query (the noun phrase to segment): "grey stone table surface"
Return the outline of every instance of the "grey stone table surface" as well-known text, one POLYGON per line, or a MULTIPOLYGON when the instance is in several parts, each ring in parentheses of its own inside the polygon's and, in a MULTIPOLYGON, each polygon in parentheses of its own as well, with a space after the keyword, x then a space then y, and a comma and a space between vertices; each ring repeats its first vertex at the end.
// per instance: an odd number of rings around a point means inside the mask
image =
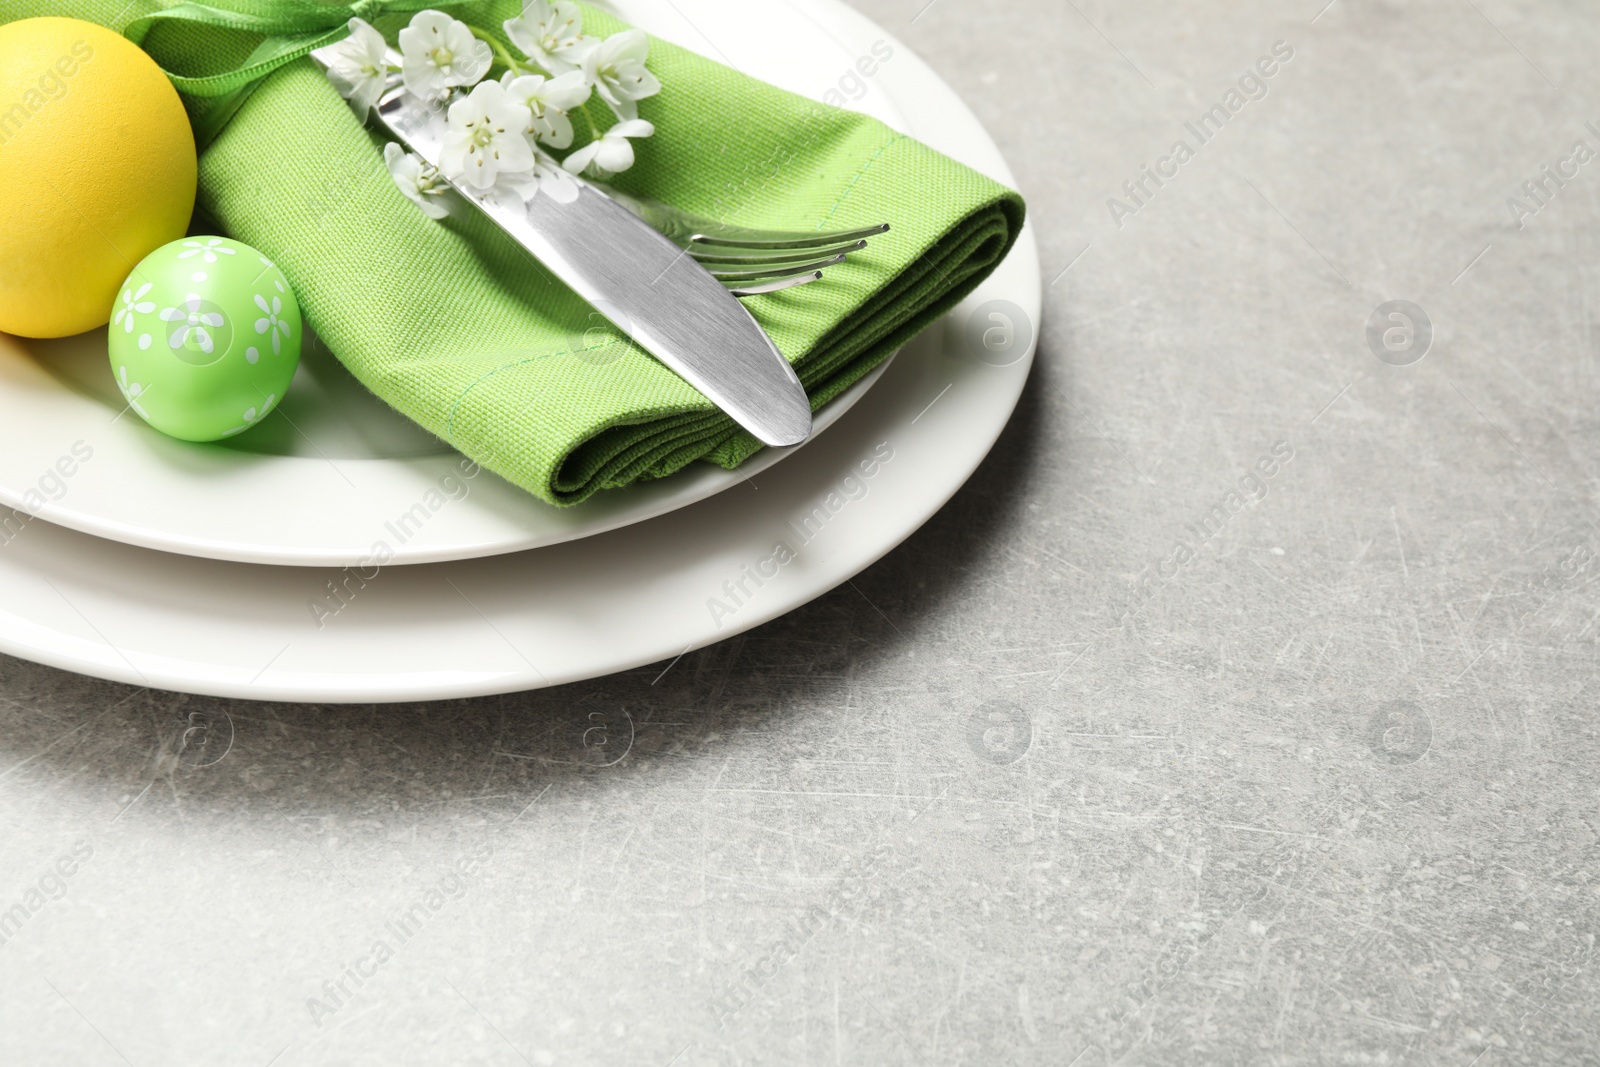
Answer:
POLYGON ((0 661, 0 1053, 3 1064, 635 1064, 1600 1063, 1596 681, 1600 338, 1594 312, 1600 225, 1600 13, 1591 4, 1500 0, 859 2, 943 74, 993 130, 1028 198, 1048 283, 1038 359, 1014 422, 972 482, 916 536, 850 584, 763 628, 667 664, 554 691, 412 706, 310 707, 186 698, 0 661), (176 721, 210 735, 212 749, 172 747, 176 721))

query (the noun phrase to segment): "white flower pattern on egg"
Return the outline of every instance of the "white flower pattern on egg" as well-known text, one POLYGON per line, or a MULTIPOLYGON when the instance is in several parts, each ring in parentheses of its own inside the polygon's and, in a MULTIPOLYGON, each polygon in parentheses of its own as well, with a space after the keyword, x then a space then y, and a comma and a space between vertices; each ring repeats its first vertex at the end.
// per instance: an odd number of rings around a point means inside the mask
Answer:
POLYGON ((139 398, 143 396, 145 390, 144 386, 137 382, 130 382, 126 366, 119 366, 118 386, 129 406, 143 418, 149 420, 148 412, 139 404, 139 398))
POLYGON ((223 436, 228 437, 236 435, 249 429, 261 422, 273 409, 278 398, 276 394, 268 394, 261 405, 248 408, 242 415, 242 424, 227 431, 223 436))
POLYGON ((274 355, 280 354, 282 341, 291 335, 291 325, 278 317, 282 313, 283 307, 281 297, 273 296, 269 305, 267 298, 257 293, 254 298, 256 305, 265 315, 254 323, 257 334, 270 334, 274 355))
POLYGON ((145 283, 136 292, 125 288, 120 297, 121 305, 112 321, 113 325, 122 325, 125 333, 133 333, 135 313, 147 314, 155 311, 155 303, 141 299, 153 289, 153 283, 145 283))
POLYGON ((182 241, 182 245, 186 250, 178 254, 177 259, 182 260, 202 255, 205 263, 214 264, 219 262, 217 255, 236 255, 235 250, 225 246, 223 240, 212 238, 202 245, 199 241, 189 240, 182 241))
POLYGON ((205 303, 199 295, 191 293, 180 307, 163 309, 159 317, 164 321, 177 324, 169 339, 170 347, 177 350, 193 339, 202 352, 210 356, 214 350, 214 340, 210 330, 222 327, 226 321, 220 313, 213 311, 204 311, 205 303))

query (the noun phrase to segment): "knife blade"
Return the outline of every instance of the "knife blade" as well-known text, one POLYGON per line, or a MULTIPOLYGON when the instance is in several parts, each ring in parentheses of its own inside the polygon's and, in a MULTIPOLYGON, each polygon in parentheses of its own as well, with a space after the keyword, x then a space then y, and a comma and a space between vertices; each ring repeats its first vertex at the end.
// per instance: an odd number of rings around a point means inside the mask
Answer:
MULTIPOLYGON (((450 183, 460 196, 486 215, 552 273, 634 341, 765 444, 779 447, 801 444, 812 431, 811 403, 795 372, 748 310, 694 259, 639 218, 577 177, 578 195, 565 203, 541 190, 520 210, 502 197, 489 196, 456 181, 450 183)), ((435 168, 441 165, 446 124, 439 108, 422 105, 399 85, 382 95, 373 115, 391 136, 435 168)), ((329 59, 317 51, 311 56, 325 68, 329 59)), ((391 51, 391 64, 399 67, 402 57, 391 51)))

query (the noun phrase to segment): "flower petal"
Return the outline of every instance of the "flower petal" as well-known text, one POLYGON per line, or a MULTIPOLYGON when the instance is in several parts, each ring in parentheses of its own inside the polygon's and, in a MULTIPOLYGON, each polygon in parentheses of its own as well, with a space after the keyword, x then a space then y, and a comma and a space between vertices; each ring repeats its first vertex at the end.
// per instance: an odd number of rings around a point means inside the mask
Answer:
POLYGON ((637 119, 620 121, 607 132, 607 136, 630 138, 647 138, 654 135, 655 126, 647 120, 637 119))
POLYGON ((600 169, 612 173, 619 173, 632 167, 635 158, 632 143, 625 138, 615 138, 608 136, 600 140, 595 162, 600 169))
POLYGON ((524 136, 509 137, 497 138, 493 146, 497 168, 510 172, 518 172, 532 169, 534 162, 534 151, 524 136))
POLYGON ((600 149, 600 141, 596 140, 572 153, 562 163, 563 169, 572 174, 581 174, 594 160, 600 149))
POLYGON ((542 88, 541 99, 545 105, 563 110, 570 110, 579 106, 587 100, 591 94, 592 90, 582 71, 574 70, 552 79, 542 88))
POLYGON ((574 129, 570 118, 564 113, 557 111, 550 111, 541 119, 535 121, 535 130, 540 141, 556 149, 563 149, 570 146, 574 138, 574 129))

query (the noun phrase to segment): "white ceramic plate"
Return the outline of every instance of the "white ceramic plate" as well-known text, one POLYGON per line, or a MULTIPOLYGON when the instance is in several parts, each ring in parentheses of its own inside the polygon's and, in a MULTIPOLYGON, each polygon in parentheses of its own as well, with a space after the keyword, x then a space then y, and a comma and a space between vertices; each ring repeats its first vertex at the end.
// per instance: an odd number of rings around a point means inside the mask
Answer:
MULTIPOLYGON (((514 555, 381 570, 364 582, 335 570, 262 566, 197 559, 107 541, 39 521, 21 528, 0 551, 0 651, 132 684, 218 695, 325 702, 439 699, 513 691, 593 677, 675 657, 773 619, 847 580, 893 548, 943 505, 979 464, 1004 426, 1027 378, 1041 297, 1036 244, 1027 228, 1005 263, 963 306, 901 353, 879 384, 825 435, 745 485, 664 516, 599 535, 514 555), (994 299, 1015 304, 1015 327, 1031 336, 1007 366, 978 358, 968 336, 981 306, 994 299), (348 579, 347 603, 334 614, 327 583, 348 579)), ((858 55, 881 39, 895 50, 869 84, 896 101, 925 140, 1003 181, 1012 181, 997 150, 956 95, 903 45, 837 0, 674 0, 693 23, 714 28, 716 49, 731 49, 731 26, 801 15, 858 55)))
MULTIPOLYGON (((346 567, 368 558, 380 538, 392 548, 394 564, 436 562, 499 554, 576 539, 654 517, 729 489, 794 453, 795 449, 767 450, 735 472, 700 463, 672 478, 600 494, 576 508, 554 508, 490 474, 466 483, 467 495, 438 510, 403 542, 385 533, 384 523, 404 515, 458 468, 459 454, 373 397, 318 343, 309 344, 299 373, 281 408, 251 432, 212 446, 169 440, 130 414, 110 374, 103 330, 54 343, 0 337, 0 504, 28 508, 51 522, 126 543, 201 557, 268 564, 346 567)), ((793 91, 820 99, 855 62, 857 55, 822 23, 780 2, 749 7, 727 3, 668 5, 635 0, 615 5, 623 18, 793 91), (714 41, 702 36, 695 26, 715 27, 714 41)), ((826 430, 876 382, 876 371, 817 414, 815 432, 826 430)), ((854 105, 899 129, 908 125, 889 93, 875 90, 854 105)))

